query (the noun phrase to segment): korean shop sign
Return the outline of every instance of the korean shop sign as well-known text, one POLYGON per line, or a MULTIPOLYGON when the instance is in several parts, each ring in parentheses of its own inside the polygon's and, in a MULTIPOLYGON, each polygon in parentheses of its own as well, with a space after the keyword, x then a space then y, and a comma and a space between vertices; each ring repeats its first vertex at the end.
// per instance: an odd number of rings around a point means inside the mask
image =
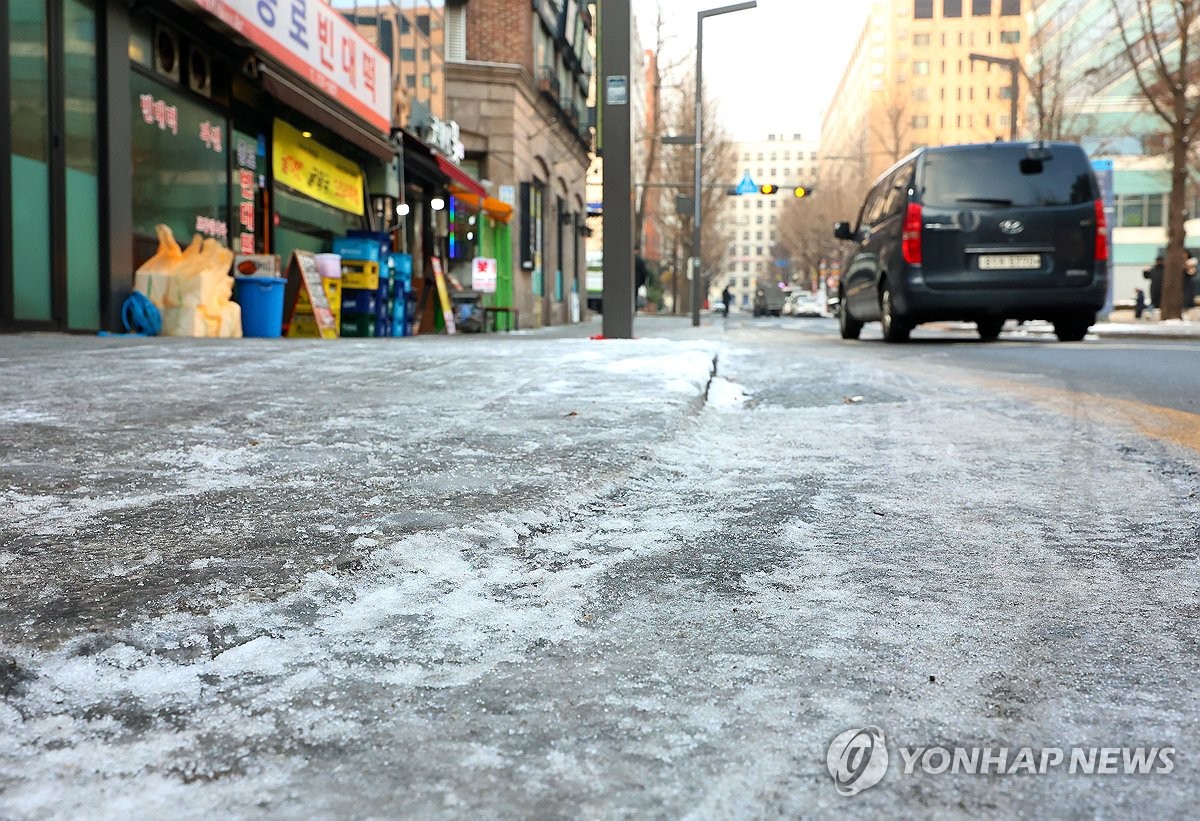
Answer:
POLYGON ((273 144, 273 168, 275 180, 320 202, 357 215, 364 215, 363 196, 363 175, 358 165, 348 159, 304 136, 299 131, 277 119, 274 123, 273 144))
POLYGON ((307 80, 316 88, 363 118, 384 133, 390 131, 391 89, 390 60, 359 34, 346 18, 331 8, 325 0, 191 0, 195 5, 213 15, 242 36, 307 80))

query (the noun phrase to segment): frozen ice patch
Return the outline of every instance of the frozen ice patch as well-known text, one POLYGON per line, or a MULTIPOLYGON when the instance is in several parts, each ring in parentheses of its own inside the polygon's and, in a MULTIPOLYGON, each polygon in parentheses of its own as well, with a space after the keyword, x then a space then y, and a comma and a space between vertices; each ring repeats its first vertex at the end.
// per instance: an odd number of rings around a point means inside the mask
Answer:
POLYGON ((744 405, 747 397, 742 387, 721 377, 713 377, 709 387, 707 401, 710 406, 719 410, 734 410, 741 409, 744 405))

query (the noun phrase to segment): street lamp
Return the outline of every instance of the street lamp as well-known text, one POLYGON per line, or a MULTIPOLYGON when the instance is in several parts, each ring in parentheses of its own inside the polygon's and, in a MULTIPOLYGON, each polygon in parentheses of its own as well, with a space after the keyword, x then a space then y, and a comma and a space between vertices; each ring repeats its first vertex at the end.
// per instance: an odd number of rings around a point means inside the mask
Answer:
POLYGON ((1019 77, 1021 70, 1021 62, 1015 58, 1004 58, 976 53, 970 53, 968 58, 972 61, 976 61, 999 65, 1010 70, 1010 140, 1016 141, 1017 137, 1017 124, 1019 85, 1019 77))
POLYGON ((702 81, 702 52, 703 23, 706 18, 734 12, 756 8, 756 0, 743 2, 697 12, 694 135, 694 198, 692 252, 692 326, 700 326, 700 308, 702 300, 701 268, 702 164, 702 150, 703 146, 702 119, 703 90, 702 81))

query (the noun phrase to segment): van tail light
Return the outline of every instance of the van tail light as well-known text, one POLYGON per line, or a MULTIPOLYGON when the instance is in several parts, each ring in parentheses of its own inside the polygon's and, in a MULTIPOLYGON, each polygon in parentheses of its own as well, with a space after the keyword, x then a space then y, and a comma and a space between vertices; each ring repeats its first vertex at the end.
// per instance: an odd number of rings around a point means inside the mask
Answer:
POLYGON ((921 205, 914 203, 908 203, 902 237, 902 253, 904 261, 909 264, 918 265, 922 264, 922 230, 923 218, 921 205))
POLYGON ((1094 256, 1095 262, 1106 262, 1109 257, 1109 247, 1107 229, 1107 223, 1103 201, 1097 198, 1094 202, 1096 221, 1095 251, 1094 256))

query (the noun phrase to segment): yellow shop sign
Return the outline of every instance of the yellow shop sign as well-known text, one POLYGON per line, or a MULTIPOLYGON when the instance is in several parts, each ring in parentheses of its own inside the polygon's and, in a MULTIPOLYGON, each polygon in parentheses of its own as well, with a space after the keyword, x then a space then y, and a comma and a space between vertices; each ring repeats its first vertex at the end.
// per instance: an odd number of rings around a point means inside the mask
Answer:
POLYGON ((363 175, 360 167, 352 161, 304 136, 298 130, 279 120, 275 120, 273 139, 273 167, 275 180, 320 202, 360 216, 364 214, 363 197, 363 175))

